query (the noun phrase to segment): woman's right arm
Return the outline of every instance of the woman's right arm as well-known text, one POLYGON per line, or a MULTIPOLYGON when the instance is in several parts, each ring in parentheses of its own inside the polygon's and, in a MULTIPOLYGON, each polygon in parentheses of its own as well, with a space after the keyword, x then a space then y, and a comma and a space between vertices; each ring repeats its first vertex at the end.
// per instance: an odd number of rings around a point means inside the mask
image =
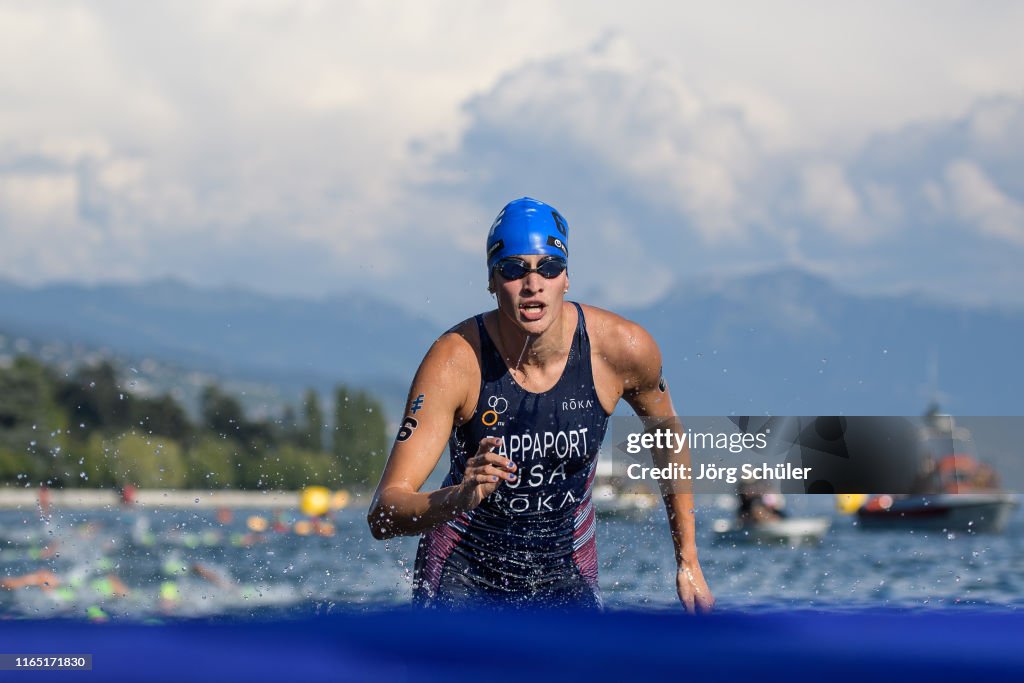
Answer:
POLYGON ((479 376, 475 352, 463 337, 455 333, 443 335, 431 348, 414 377, 402 422, 380 482, 373 497, 367 517, 372 534, 378 539, 421 533, 475 507, 505 480, 514 480, 516 473, 507 459, 489 451, 498 445, 497 439, 487 438, 481 441, 476 455, 468 461, 463 482, 427 493, 419 490, 438 463, 456 419, 466 408, 479 376))

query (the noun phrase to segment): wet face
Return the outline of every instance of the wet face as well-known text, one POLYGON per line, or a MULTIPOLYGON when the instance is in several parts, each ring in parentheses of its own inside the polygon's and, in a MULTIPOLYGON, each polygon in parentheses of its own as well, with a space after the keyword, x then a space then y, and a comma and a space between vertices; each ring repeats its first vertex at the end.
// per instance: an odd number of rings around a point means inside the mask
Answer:
MULTIPOLYGON (((507 280, 496 270, 492 270, 489 289, 496 295, 499 311, 527 333, 534 335, 539 334, 547 330, 560 313, 564 297, 569 285, 568 270, 551 279, 545 279, 540 273, 531 272, 519 280, 507 280)), ((529 268, 536 268, 542 259, 549 258, 543 255, 524 255, 515 257, 523 260, 529 268)))

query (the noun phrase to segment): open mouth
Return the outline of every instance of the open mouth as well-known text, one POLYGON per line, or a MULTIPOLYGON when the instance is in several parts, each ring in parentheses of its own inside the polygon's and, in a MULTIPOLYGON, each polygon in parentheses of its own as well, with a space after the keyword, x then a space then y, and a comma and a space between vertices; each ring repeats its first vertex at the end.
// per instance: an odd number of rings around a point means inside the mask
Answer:
POLYGON ((545 313, 546 307, 543 303, 537 302, 527 302, 519 305, 519 310, 522 317, 528 321, 533 321, 541 319, 545 313))

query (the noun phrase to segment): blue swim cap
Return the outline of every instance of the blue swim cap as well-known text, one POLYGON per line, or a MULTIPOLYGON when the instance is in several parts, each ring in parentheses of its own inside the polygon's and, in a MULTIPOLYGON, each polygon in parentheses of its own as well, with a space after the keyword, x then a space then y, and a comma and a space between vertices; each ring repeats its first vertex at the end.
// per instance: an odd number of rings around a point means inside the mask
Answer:
POLYGON ((487 240, 487 264, 489 269, 501 258, 514 255, 546 255, 559 256, 568 260, 568 224, 558 211, 549 205, 528 197, 524 197, 508 203, 497 216, 490 229, 487 240))

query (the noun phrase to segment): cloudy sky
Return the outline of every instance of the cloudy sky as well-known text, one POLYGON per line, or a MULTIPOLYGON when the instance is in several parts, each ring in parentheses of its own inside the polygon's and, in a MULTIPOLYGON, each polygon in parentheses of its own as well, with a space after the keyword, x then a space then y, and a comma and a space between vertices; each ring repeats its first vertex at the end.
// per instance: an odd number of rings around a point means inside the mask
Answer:
POLYGON ((239 284, 273 293, 311 295, 368 290, 440 319, 485 307, 483 241, 493 217, 506 201, 527 194, 555 204, 569 220, 572 287, 579 298, 613 306, 647 303, 681 282, 790 265, 817 271, 858 292, 922 292, 943 300, 1024 304, 1024 41, 1024 4, 1013 2, 631 2, 527 2, 269 2, 264 0, 76 3, 0 0, 0 278, 23 283, 137 281, 169 276, 200 285, 239 284))

